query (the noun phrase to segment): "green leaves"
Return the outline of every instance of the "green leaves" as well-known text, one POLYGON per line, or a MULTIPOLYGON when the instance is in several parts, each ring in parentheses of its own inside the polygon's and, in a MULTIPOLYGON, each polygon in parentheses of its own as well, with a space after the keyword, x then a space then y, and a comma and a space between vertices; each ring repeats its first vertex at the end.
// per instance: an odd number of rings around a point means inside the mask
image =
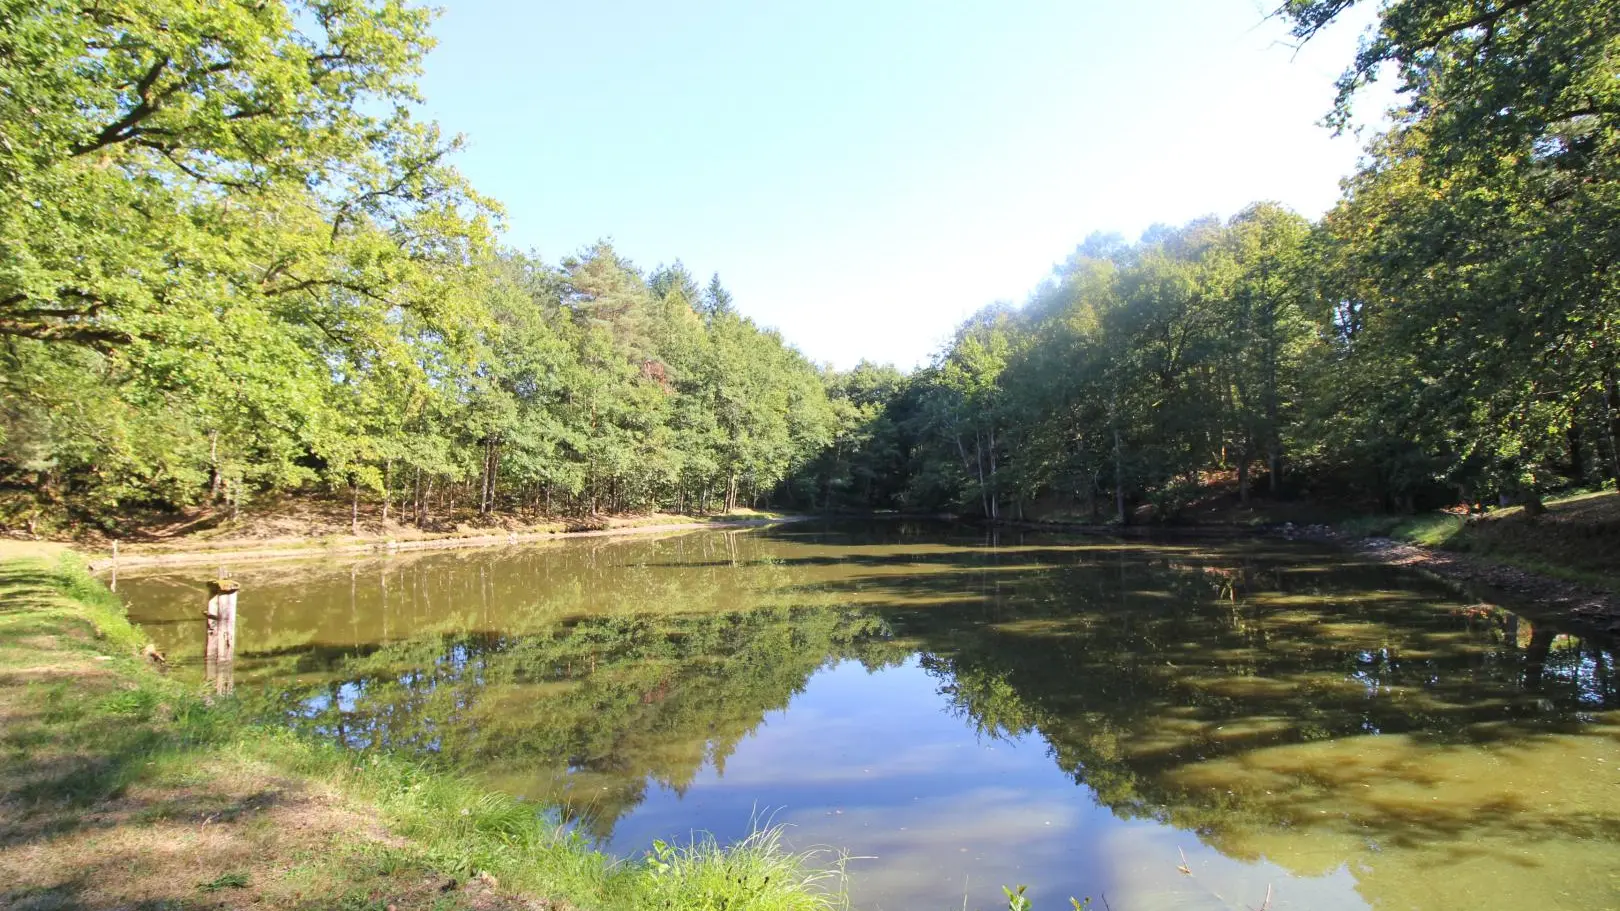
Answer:
MULTIPOLYGON (((1620 471, 1620 280, 1612 266, 1620 241, 1620 0, 1393 0, 1345 76, 1335 118, 1342 123, 1359 86, 1393 68, 1406 101, 1335 209, 1316 226, 1273 204, 1148 232, 1139 243, 1093 236, 1022 309, 991 307, 968 322, 934 364, 909 378, 865 364, 846 374, 819 370, 778 336, 743 317, 717 275, 704 285, 678 262, 646 274, 602 241, 552 267, 496 248, 497 207, 474 192, 449 164, 460 143, 414 115, 431 14, 395 0, 0 2, 0 391, 0 479, 53 505, 100 516, 138 504, 170 507, 314 485, 390 501, 408 494, 416 521, 432 522, 430 506, 573 511, 734 508, 776 492, 815 507, 969 509, 995 518, 1041 500, 1124 521, 1143 503, 1167 519, 1212 480, 1280 496, 1314 482, 1407 505, 1457 489, 1519 495, 1620 471)), ((1331 23, 1355 0, 1290 0, 1279 11, 1303 41, 1331 23)))
MULTIPOLYGON (((1371 420, 1343 436, 1388 441, 1384 448, 1408 454, 1382 457, 1406 492, 1442 483, 1521 496, 1565 482, 1590 483, 1596 479, 1582 453, 1616 445, 1600 431, 1607 409, 1597 390, 1620 356, 1620 310, 1610 272, 1616 235, 1616 87, 1620 71, 1613 49, 1620 30, 1620 4, 1538 0, 1479 3, 1407 0, 1384 9, 1378 38, 1355 65, 1362 76, 1385 61, 1401 70, 1408 104, 1324 226, 1325 251, 1344 318, 1344 377, 1371 420)), ((1294 15, 1328 13, 1325 4, 1298 4, 1294 15)))
MULTIPOLYGON (((1620 3, 1567 0, 1398 0, 1380 6, 1380 20, 1346 73, 1332 121, 1343 127, 1359 87, 1394 70, 1406 100, 1333 211, 1316 226, 1274 204, 1255 204, 1223 224, 1207 217, 1178 228, 1154 227, 1135 245, 1102 234, 1088 239, 1021 310, 970 319, 947 351, 890 403, 905 429, 907 506, 968 508, 988 516, 1038 500, 1046 512, 1102 519, 1105 499, 1120 522, 1144 502, 1163 520, 1214 485, 1229 487, 1245 504, 1258 485, 1275 497, 1310 489, 1412 509, 1486 496, 1531 497, 1553 486, 1600 483, 1599 464, 1620 479, 1620 306, 1613 261, 1620 242, 1620 3)), ((1277 10, 1303 41, 1332 24, 1356 0, 1296 0, 1277 10)))
MULTIPOLYGON (((19 360, 60 357, 18 340, 88 348, 127 406, 149 419, 211 437, 208 473, 232 472, 275 487, 308 479, 311 454, 373 484, 373 471, 358 464, 381 450, 363 439, 362 416, 382 397, 419 401, 439 368, 426 369, 413 343, 425 337, 453 340, 478 319, 467 267, 488 244, 488 208, 443 161, 455 145, 409 115, 430 15, 395 2, 253 3, 152 2, 8 4, 0 8, 0 44, 32 70, 0 104, 0 339, 19 360)), ((160 499, 184 504, 196 494, 167 484, 160 499)))

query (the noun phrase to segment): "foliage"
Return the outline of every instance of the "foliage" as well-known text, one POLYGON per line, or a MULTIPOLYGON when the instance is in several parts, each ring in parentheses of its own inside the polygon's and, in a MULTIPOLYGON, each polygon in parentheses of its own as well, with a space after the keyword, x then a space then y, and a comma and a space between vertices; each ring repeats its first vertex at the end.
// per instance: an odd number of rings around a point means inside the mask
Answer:
MULTIPOLYGON (((498 245, 496 207, 473 192, 448 162, 459 144, 414 115, 431 14, 396 1, 0 3, 0 65, 14 89, 0 99, 0 479, 8 521, 48 526, 62 516, 112 529, 129 514, 204 505, 226 510, 264 494, 322 492, 381 504, 383 516, 432 526, 468 512, 724 511, 773 503, 813 509, 963 511, 998 519, 1057 513, 1099 521, 1174 520, 1218 483, 1238 499, 1325 496, 1410 512, 1453 503, 1538 502, 1545 493, 1620 479, 1620 158, 1620 0, 1391 0, 1342 79, 1330 122, 1345 126, 1361 85, 1394 75, 1402 101, 1334 208, 1315 224, 1273 203, 1147 232, 1134 244, 1106 234, 1089 237, 1020 308, 996 304, 970 318, 932 363, 910 375, 866 362, 848 371, 816 368, 775 333, 746 319, 717 274, 702 283, 678 261, 644 272, 602 241, 550 265, 498 245)), ((1303 41, 1329 26, 1358 0, 1289 0, 1276 12, 1303 41)))
POLYGON ((1250 207, 1224 224, 1207 218, 1180 228, 1157 227, 1135 245, 1100 236, 1087 241, 1023 309, 990 308, 965 324, 950 347, 892 399, 884 419, 900 425, 907 481, 897 499, 914 508, 966 508, 992 518, 1021 513, 1024 503, 1055 497, 1084 504, 1094 518, 1108 501, 1115 521, 1126 521, 1132 504, 1150 500, 1162 515, 1173 516, 1211 471, 1232 471, 1246 500, 1252 464, 1265 464, 1273 493, 1281 488, 1285 462, 1309 445, 1301 432, 1309 375, 1307 365, 1326 343, 1312 317, 1311 296, 1303 285, 1309 224, 1274 204, 1250 207))
MULTIPOLYGON (((1125 523, 1143 509, 1169 521, 1214 482, 1226 482, 1245 505, 1259 484, 1269 498, 1318 494, 1408 512, 1450 504, 1524 503, 1536 511, 1545 493, 1620 480, 1620 289, 1613 266, 1620 228, 1620 3, 1565 0, 1395 0, 1380 6, 1379 22, 1344 76, 1330 122, 1344 128, 1360 86, 1394 73, 1403 99, 1335 208, 1315 225, 1271 203, 1256 204, 1224 223, 1202 218, 1179 228, 1154 227, 1133 245, 1102 234, 1086 240, 1020 310, 991 310, 967 321, 953 343, 889 402, 904 430, 900 505, 923 509, 958 508, 994 518, 1026 507, 1125 523)), ((1290 0, 1277 13, 1307 41, 1358 0, 1290 0)))
MULTIPOLYGON (((1620 399, 1614 377, 1620 354, 1620 302, 1611 273, 1620 191, 1615 167, 1620 110, 1616 94, 1620 4, 1524 0, 1483 4, 1433 0, 1405 0, 1382 9, 1380 23, 1342 82, 1338 111, 1346 112, 1357 87, 1391 67, 1399 74, 1405 103, 1322 230, 1334 284, 1327 289, 1340 312, 1343 394, 1370 405, 1365 422, 1349 414, 1334 437, 1357 439, 1383 451, 1384 483, 1411 491, 1419 478, 1458 486, 1467 502, 1487 491, 1533 502, 1544 490, 1598 479, 1598 454, 1607 449, 1610 477, 1620 478, 1620 399)), ((1349 5, 1342 2, 1292 2, 1284 9, 1303 38, 1349 5)))
POLYGON ((703 291, 678 263, 647 278, 603 243, 550 267, 495 246, 495 206, 474 193, 447 162, 460 144, 413 115, 432 14, 396 0, 112 3, 63 1, 0 6, 0 59, 9 89, 0 105, 0 484, 30 492, 34 511, 112 526, 131 509, 235 505, 268 492, 328 489, 359 500, 406 501, 419 524, 458 507, 589 512, 673 505, 723 509, 756 499, 827 442, 831 418, 816 370, 778 337, 739 315, 717 275, 703 291))

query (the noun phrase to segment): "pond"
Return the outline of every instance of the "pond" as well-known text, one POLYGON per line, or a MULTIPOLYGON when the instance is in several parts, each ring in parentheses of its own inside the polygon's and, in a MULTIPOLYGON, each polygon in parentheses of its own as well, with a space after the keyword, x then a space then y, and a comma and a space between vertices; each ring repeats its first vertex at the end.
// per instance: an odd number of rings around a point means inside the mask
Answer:
MULTIPOLYGON (((609 851, 636 857, 656 838, 683 840, 696 831, 736 840, 759 818, 790 825, 793 844, 846 850, 857 909, 1004 907, 1000 886, 1027 883, 1037 908, 1068 908, 1068 896, 1105 897, 1112 911, 1172 909, 1620 908, 1620 691, 1614 646, 1459 596, 1427 579, 1310 545, 1265 541, 1134 542, 999 532, 897 521, 560 541, 543 545, 332 562, 242 564, 236 687, 269 700, 287 723, 353 747, 430 756, 502 790, 555 807, 609 851)), ((119 592, 180 673, 203 677, 201 607, 211 568, 123 576, 119 592)))

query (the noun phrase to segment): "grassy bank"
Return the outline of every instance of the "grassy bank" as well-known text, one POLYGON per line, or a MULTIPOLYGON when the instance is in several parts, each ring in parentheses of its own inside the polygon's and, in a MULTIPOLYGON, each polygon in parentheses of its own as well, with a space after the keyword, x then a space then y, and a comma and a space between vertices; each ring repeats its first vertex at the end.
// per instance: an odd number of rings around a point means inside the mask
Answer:
POLYGON ((0 551, 0 833, 0 906, 11 908, 184 908, 241 907, 387 909, 634 908, 820 909, 843 904, 840 879, 783 850, 772 830, 726 851, 707 843, 678 848, 657 845, 645 861, 615 862, 559 827, 550 813, 430 768, 382 755, 366 758, 259 723, 235 698, 215 699, 151 668, 139 654, 145 638, 126 621, 117 598, 84 572, 75 556, 0 551))
POLYGON ((1432 513, 1414 516, 1364 516, 1336 522, 1338 530, 1350 534, 1392 538, 1399 541, 1473 556, 1492 562, 1613 592, 1620 592, 1620 496, 1611 490, 1548 500, 1546 513, 1532 516, 1520 507, 1509 507, 1480 516, 1467 517, 1450 513, 1432 513))

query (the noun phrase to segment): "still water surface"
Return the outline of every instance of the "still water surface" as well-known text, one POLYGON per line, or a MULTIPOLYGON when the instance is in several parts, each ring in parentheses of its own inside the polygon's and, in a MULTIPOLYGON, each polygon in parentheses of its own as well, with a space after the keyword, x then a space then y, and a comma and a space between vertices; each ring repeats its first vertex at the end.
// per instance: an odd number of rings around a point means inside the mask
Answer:
MULTIPOLYGON (((1614 646, 1458 597, 1419 577, 1308 546, 1267 542, 1127 543, 890 523, 567 541, 527 548, 242 567, 237 688, 270 697, 288 723, 353 746, 432 756, 506 791, 556 806, 608 850, 635 857, 653 840, 709 831, 726 841, 744 835, 757 814, 791 825, 794 843, 847 849, 858 909, 997 907, 1002 884, 1028 883, 1037 908, 1066 907, 1068 895, 1105 896, 1114 911, 1260 908, 1270 889, 1272 909, 1620 908, 1620 692, 1614 646)), ((169 571, 120 580, 133 616, 185 672, 201 678, 203 570, 169 571)))

